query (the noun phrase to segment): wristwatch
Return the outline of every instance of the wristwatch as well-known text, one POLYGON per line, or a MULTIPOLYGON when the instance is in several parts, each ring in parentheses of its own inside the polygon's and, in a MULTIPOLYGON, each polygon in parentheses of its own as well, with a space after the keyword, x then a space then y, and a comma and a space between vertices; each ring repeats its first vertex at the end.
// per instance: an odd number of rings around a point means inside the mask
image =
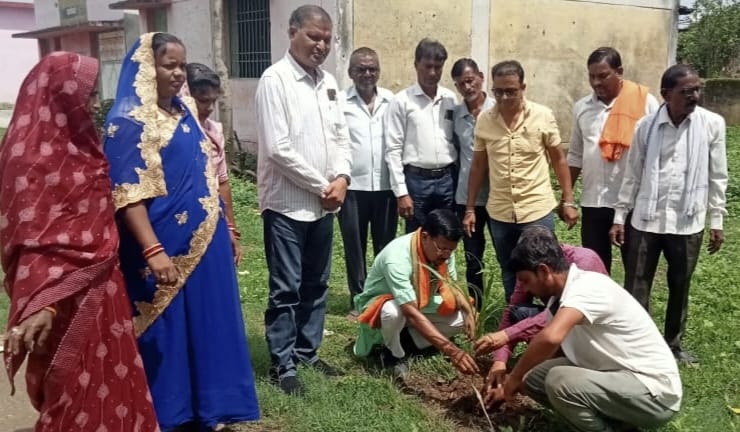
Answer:
POLYGON ((346 180, 347 186, 350 186, 351 182, 351 177, 345 174, 340 174, 335 177, 339 178, 343 178, 346 180))

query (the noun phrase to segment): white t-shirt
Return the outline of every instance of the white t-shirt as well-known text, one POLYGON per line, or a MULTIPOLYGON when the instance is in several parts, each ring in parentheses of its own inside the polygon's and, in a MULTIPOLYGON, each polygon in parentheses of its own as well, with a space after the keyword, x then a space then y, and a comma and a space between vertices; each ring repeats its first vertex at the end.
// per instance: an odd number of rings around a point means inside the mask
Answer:
MULTIPOLYGON (((598 273, 580 270, 574 263, 570 268, 568 276, 560 301, 560 306, 576 309, 584 315, 584 322, 573 327, 560 346, 567 358, 577 366, 589 369, 603 371, 626 370, 634 373, 661 405, 675 411, 679 411, 682 394, 681 381, 676 362, 668 346, 648 313, 628 292, 607 276, 598 273)), ((548 305, 549 311, 552 302, 557 300, 553 297, 548 305)), ((554 317, 548 312, 550 321, 554 317)))

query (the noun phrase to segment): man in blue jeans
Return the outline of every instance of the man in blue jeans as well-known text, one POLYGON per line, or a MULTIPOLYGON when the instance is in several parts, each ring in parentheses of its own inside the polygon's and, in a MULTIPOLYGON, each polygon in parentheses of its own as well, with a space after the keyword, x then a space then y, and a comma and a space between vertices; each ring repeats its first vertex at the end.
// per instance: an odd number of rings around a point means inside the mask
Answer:
POLYGON ((414 63, 417 75, 417 83, 395 95, 385 114, 386 160, 389 168, 391 187, 397 199, 399 216, 406 220, 406 233, 412 232, 424 224, 426 215, 433 210, 442 208, 454 211, 454 203, 457 151, 453 143, 453 111, 457 102, 455 94, 450 90, 438 85, 447 56, 444 46, 435 40, 423 39, 416 47, 414 63))
POLYGON ((476 223, 475 200, 488 172, 489 194, 486 208, 491 219, 490 223, 497 259, 501 267, 507 304, 514 290, 516 275, 507 268, 507 262, 523 230, 531 225, 542 225, 554 231, 553 210, 557 205, 550 182, 549 164, 552 165, 562 192, 559 213, 570 229, 578 221, 578 212, 574 201, 568 164, 561 146, 561 140, 554 115, 549 108, 530 101, 525 98, 524 70, 518 61, 505 61, 495 65, 492 69, 493 94, 496 100, 496 106, 478 116, 475 131, 474 153, 469 182, 466 212, 463 224, 468 235, 472 234, 476 223))
POLYGON ((272 365, 270 372, 271 380, 287 394, 300 394, 302 389, 296 375, 296 363, 301 362, 331 376, 339 372, 319 359, 317 352, 322 340, 325 315, 333 229, 333 215, 343 203, 350 182, 351 154, 349 135, 345 119, 338 101, 338 88, 334 77, 320 68, 330 50, 332 39, 332 23, 328 13, 318 6, 303 6, 292 12, 289 23, 290 48, 286 56, 266 70, 259 82, 256 97, 259 148, 258 159, 258 191, 264 226, 265 254, 269 272, 269 299, 265 316, 266 338, 272 365))

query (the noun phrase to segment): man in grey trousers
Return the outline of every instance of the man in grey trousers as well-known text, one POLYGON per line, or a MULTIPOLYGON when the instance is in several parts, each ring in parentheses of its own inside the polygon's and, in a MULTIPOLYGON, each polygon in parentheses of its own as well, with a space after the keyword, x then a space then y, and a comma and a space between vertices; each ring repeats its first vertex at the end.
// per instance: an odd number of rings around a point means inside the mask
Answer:
POLYGON ((668 346, 645 309, 625 290, 606 275, 582 270, 574 264, 568 266, 560 246, 550 229, 535 226, 525 230, 513 252, 509 264, 519 281, 528 291, 541 298, 551 297, 548 306, 549 323, 533 340, 502 386, 487 385, 486 396, 488 400, 509 399, 519 390, 560 414, 573 429, 579 431, 610 431, 633 427, 655 427, 666 423, 679 411, 682 395, 682 386, 676 362, 668 346))

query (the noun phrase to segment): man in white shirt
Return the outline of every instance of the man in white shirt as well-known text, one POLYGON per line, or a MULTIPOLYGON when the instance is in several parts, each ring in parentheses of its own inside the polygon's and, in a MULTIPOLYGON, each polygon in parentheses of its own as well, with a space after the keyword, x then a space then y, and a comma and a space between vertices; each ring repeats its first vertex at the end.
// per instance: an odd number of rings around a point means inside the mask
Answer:
POLYGON ((679 411, 682 395, 680 376, 671 352, 650 316, 632 296, 606 275, 581 270, 574 264, 568 265, 561 248, 552 232, 545 227, 535 226, 525 230, 508 263, 524 288, 537 297, 550 298, 547 307, 549 311, 548 324, 531 342, 501 388, 488 387, 487 399, 509 399, 519 390, 560 414, 575 431, 609 431, 632 427, 655 427, 666 423, 679 411))
POLYGON ((329 53, 332 42, 332 22, 326 11, 319 6, 301 6, 292 13, 289 22, 290 49, 284 57, 266 70, 259 81, 256 97, 259 148, 258 159, 258 188, 261 212, 264 222, 265 253, 269 272, 269 299, 265 315, 266 337, 272 365, 270 373, 272 381, 288 394, 299 394, 303 391, 296 377, 296 363, 301 362, 331 376, 339 373, 317 357, 323 334, 333 230, 333 215, 343 203, 350 182, 351 152, 346 121, 339 103, 339 94, 334 76, 319 68, 329 53))
POLYGON ((612 245, 609 235, 614 216, 614 208, 627 161, 632 137, 637 121, 645 115, 656 111, 659 105, 655 97, 648 93, 648 88, 623 78, 623 69, 620 53, 611 47, 601 47, 592 52, 587 61, 588 77, 594 93, 581 99, 574 105, 572 134, 567 156, 573 186, 582 173, 582 191, 580 203, 582 207, 581 238, 584 247, 594 250, 599 256, 610 274, 612 261, 612 245))
POLYGON ((650 291, 661 251, 667 260, 667 282, 669 293, 667 305, 664 337, 678 361, 685 363, 697 363, 699 359, 682 348, 681 341, 686 325, 690 281, 699 256, 707 212, 709 216, 710 234, 708 249, 710 254, 717 252, 724 241, 723 224, 726 202, 725 194, 728 180, 725 141, 725 123, 722 117, 698 106, 703 88, 699 75, 688 65, 674 65, 666 70, 661 79, 661 94, 665 102, 657 112, 642 119, 636 130, 626 171, 615 208, 614 225, 610 232, 613 243, 626 248, 625 287, 646 309, 650 310, 650 291))
POLYGON ((396 200, 391 190, 387 165, 383 157, 384 145, 384 115, 394 95, 388 90, 376 86, 380 76, 380 65, 377 53, 370 48, 360 47, 351 54, 348 73, 354 84, 348 88, 343 96, 344 106, 343 110, 350 133, 352 148, 352 182, 338 216, 344 247, 348 288, 350 292, 350 316, 357 317, 353 301, 354 296, 362 292, 367 273, 366 260, 368 229, 369 224, 375 257, 395 237, 398 221, 396 200))
POLYGON ((424 38, 416 47, 414 64, 417 74, 417 83, 396 94, 386 113, 386 159, 390 172, 391 187, 398 201, 398 212, 406 221, 406 233, 412 232, 424 224, 426 214, 435 209, 442 208, 454 210, 455 163, 457 159, 457 152, 453 143, 453 110, 457 102, 455 94, 451 90, 438 86, 447 56, 446 50, 440 42, 424 38))

